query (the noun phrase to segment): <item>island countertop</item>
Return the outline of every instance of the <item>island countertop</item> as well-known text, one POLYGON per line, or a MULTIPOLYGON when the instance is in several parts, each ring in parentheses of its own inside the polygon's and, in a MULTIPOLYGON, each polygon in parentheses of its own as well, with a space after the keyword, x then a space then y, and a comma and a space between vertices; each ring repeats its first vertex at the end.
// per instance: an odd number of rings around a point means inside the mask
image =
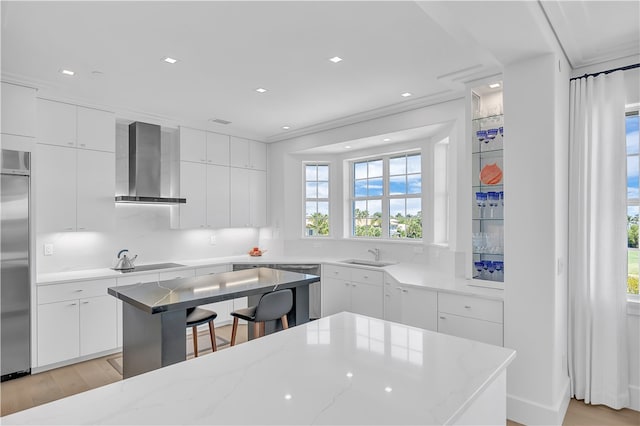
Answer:
POLYGON ((256 268, 248 270, 229 272, 203 276, 137 284, 133 285, 109 288, 108 293, 150 314, 181 310, 198 305, 202 305, 240 297, 249 296, 309 284, 321 280, 317 276, 264 268, 256 268))
POLYGON ((213 353, 4 417, 2 424, 310 424, 449 424, 470 420, 464 416, 479 402, 487 410, 487 402, 495 400, 497 417, 503 419, 506 414, 505 391, 494 395, 490 389, 503 387, 506 368, 516 356, 513 350, 344 312, 213 353))

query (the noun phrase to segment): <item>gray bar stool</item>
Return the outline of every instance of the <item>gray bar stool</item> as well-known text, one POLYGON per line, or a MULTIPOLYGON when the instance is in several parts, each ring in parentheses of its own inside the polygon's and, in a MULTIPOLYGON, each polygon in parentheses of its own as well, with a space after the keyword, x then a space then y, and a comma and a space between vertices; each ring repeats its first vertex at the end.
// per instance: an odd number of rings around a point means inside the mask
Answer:
POLYGON ((197 326, 208 323, 212 346, 212 350, 213 352, 217 351, 217 347, 214 326, 214 320, 217 316, 217 313, 213 311, 197 307, 193 308, 188 308, 187 313, 186 326, 192 328, 194 351, 194 356, 198 358, 197 326))
POLYGON ((268 293, 263 294, 256 306, 240 309, 233 311, 230 315, 234 317, 230 347, 235 345, 238 323, 238 319, 242 319, 254 323, 254 336, 257 337, 263 336, 265 331, 264 322, 281 319, 283 329, 288 329, 288 324, 287 315, 291 310, 293 306, 293 292, 289 288, 268 293))

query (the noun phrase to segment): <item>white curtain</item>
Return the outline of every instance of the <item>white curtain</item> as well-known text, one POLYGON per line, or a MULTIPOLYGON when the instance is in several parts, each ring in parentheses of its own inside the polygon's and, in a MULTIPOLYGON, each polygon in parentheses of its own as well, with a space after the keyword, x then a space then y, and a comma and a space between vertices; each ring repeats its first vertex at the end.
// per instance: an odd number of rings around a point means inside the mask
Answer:
POLYGON ((610 74, 571 80, 570 95, 569 236, 569 248, 568 277, 569 281, 568 360, 572 396, 592 404, 604 404, 618 410, 628 405, 628 362, 626 321, 627 237, 626 194, 625 94, 624 77, 622 70, 610 74))

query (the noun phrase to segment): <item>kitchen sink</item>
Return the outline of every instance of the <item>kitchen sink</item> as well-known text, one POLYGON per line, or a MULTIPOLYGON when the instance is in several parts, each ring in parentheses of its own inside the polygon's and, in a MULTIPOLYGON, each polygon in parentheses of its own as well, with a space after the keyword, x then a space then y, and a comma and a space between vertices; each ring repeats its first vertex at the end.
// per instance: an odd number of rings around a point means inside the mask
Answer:
POLYGON ((120 271, 124 273, 132 272, 147 271, 162 269, 178 267, 186 266, 185 265, 174 263, 162 263, 158 264, 152 264, 135 266, 135 269, 125 270, 120 271))
POLYGON ((397 262, 390 262, 374 261, 355 259, 347 259, 349 260, 344 260, 339 262, 344 263, 356 265, 370 266, 377 267, 382 267, 392 265, 396 263, 397 262))

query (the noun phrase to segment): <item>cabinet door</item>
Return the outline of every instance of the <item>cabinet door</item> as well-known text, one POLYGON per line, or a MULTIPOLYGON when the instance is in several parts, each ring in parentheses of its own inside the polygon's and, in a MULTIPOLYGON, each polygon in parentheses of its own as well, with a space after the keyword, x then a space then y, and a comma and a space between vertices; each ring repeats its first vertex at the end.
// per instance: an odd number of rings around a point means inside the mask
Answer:
POLYGON ((180 160, 183 161, 199 162, 204 163, 206 162, 206 132, 204 131, 182 127, 180 127, 180 160))
POLYGON ((76 147, 76 106, 68 104, 41 99, 37 99, 36 103, 37 109, 37 134, 38 142, 43 143, 64 146, 76 147))
POLYGON ((1 113, 2 133, 7 134, 32 137, 36 137, 36 90, 31 88, 2 82, 1 87, 1 113))
POLYGON ((115 152, 115 114, 111 112, 103 111, 90 108, 77 107, 77 147, 109 152, 115 152))
POLYGON ((384 319, 390 321, 402 323, 402 297, 401 288, 398 282, 391 277, 387 276, 384 281, 384 319))
POLYGON ((402 323, 408 325, 437 332, 438 326, 438 303, 437 292, 413 287, 401 286, 400 290, 402 297, 402 323))
POLYGON ((331 278, 322 278, 322 316, 326 316, 345 311, 351 311, 351 285, 349 281, 331 278))
POLYGON ((237 168, 230 168, 230 227, 243 227, 250 226, 251 217, 250 212, 250 189, 249 191, 250 179, 249 170, 237 168))
POLYGON ((36 151, 37 155, 35 173, 36 183, 35 181, 37 209, 35 208, 37 228, 37 233, 74 231, 76 226, 76 149, 49 145, 37 144, 36 151))
POLYGON ((250 165, 252 169, 263 170, 267 170, 267 144, 255 141, 249 141, 250 150, 249 154, 250 158, 250 165))
POLYGON ((79 305, 77 300, 38 305, 38 366, 43 366, 79 357, 79 305))
POLYGON ((115 205, 114 201, 115 191, 115 154, 111 152, 96 151, 80 149, 77 153, 77 231, 111 231, 115 229, 115 205))
POLYGON ((208 132, 206 134, 206 148, 207 164, 213 164, 227 166, 230 164, 230 136, 208 132))
POLYGON ((249 173, 250 180, 249 185, 250 192, 249 197, 250 218, 249 223, 254 227, 259 227, 266 226, 267 222, 267 217, 266 213, 267 207, 267 191, 266 172, 258 170, 250 170, 249 173))
POLYGON ((206 169, 207 165, 203 164, 180 161, 180 196, 186 198, 187 202, 179 206, 180 224, 180 229, 201 228, 206 227, 206 169))
POLYGON ((249 142, 248 140, 231 136, 230 139, 230 164, 232 167, 249 168, 250 166, 249 142))
POLYGON ((383 318, 383 292, 382 285, 360 283, 352 282, 351 285, 352 292, 351 297, 351 312, 381 319, 383 318))
POLYGON ((446 313, 439 313, 438 318, 438 332, 478 341, 499 346, 503 346, 503 328, 502 324, 487 321, 468 318, 446 313))
POLYGON ((228 228, 230 223, 230 168, 226 166, 206 165, 206 187, 207 191, 206 198, 206 222, 208 227, 213 228, 228 228))
POLYGON ((84 299, 80 299, 80 315, 79 319, 80 349, 80 356, 88 355, 117 348, 117 316, 116 298, 110 295, 106 295, 84 299))

